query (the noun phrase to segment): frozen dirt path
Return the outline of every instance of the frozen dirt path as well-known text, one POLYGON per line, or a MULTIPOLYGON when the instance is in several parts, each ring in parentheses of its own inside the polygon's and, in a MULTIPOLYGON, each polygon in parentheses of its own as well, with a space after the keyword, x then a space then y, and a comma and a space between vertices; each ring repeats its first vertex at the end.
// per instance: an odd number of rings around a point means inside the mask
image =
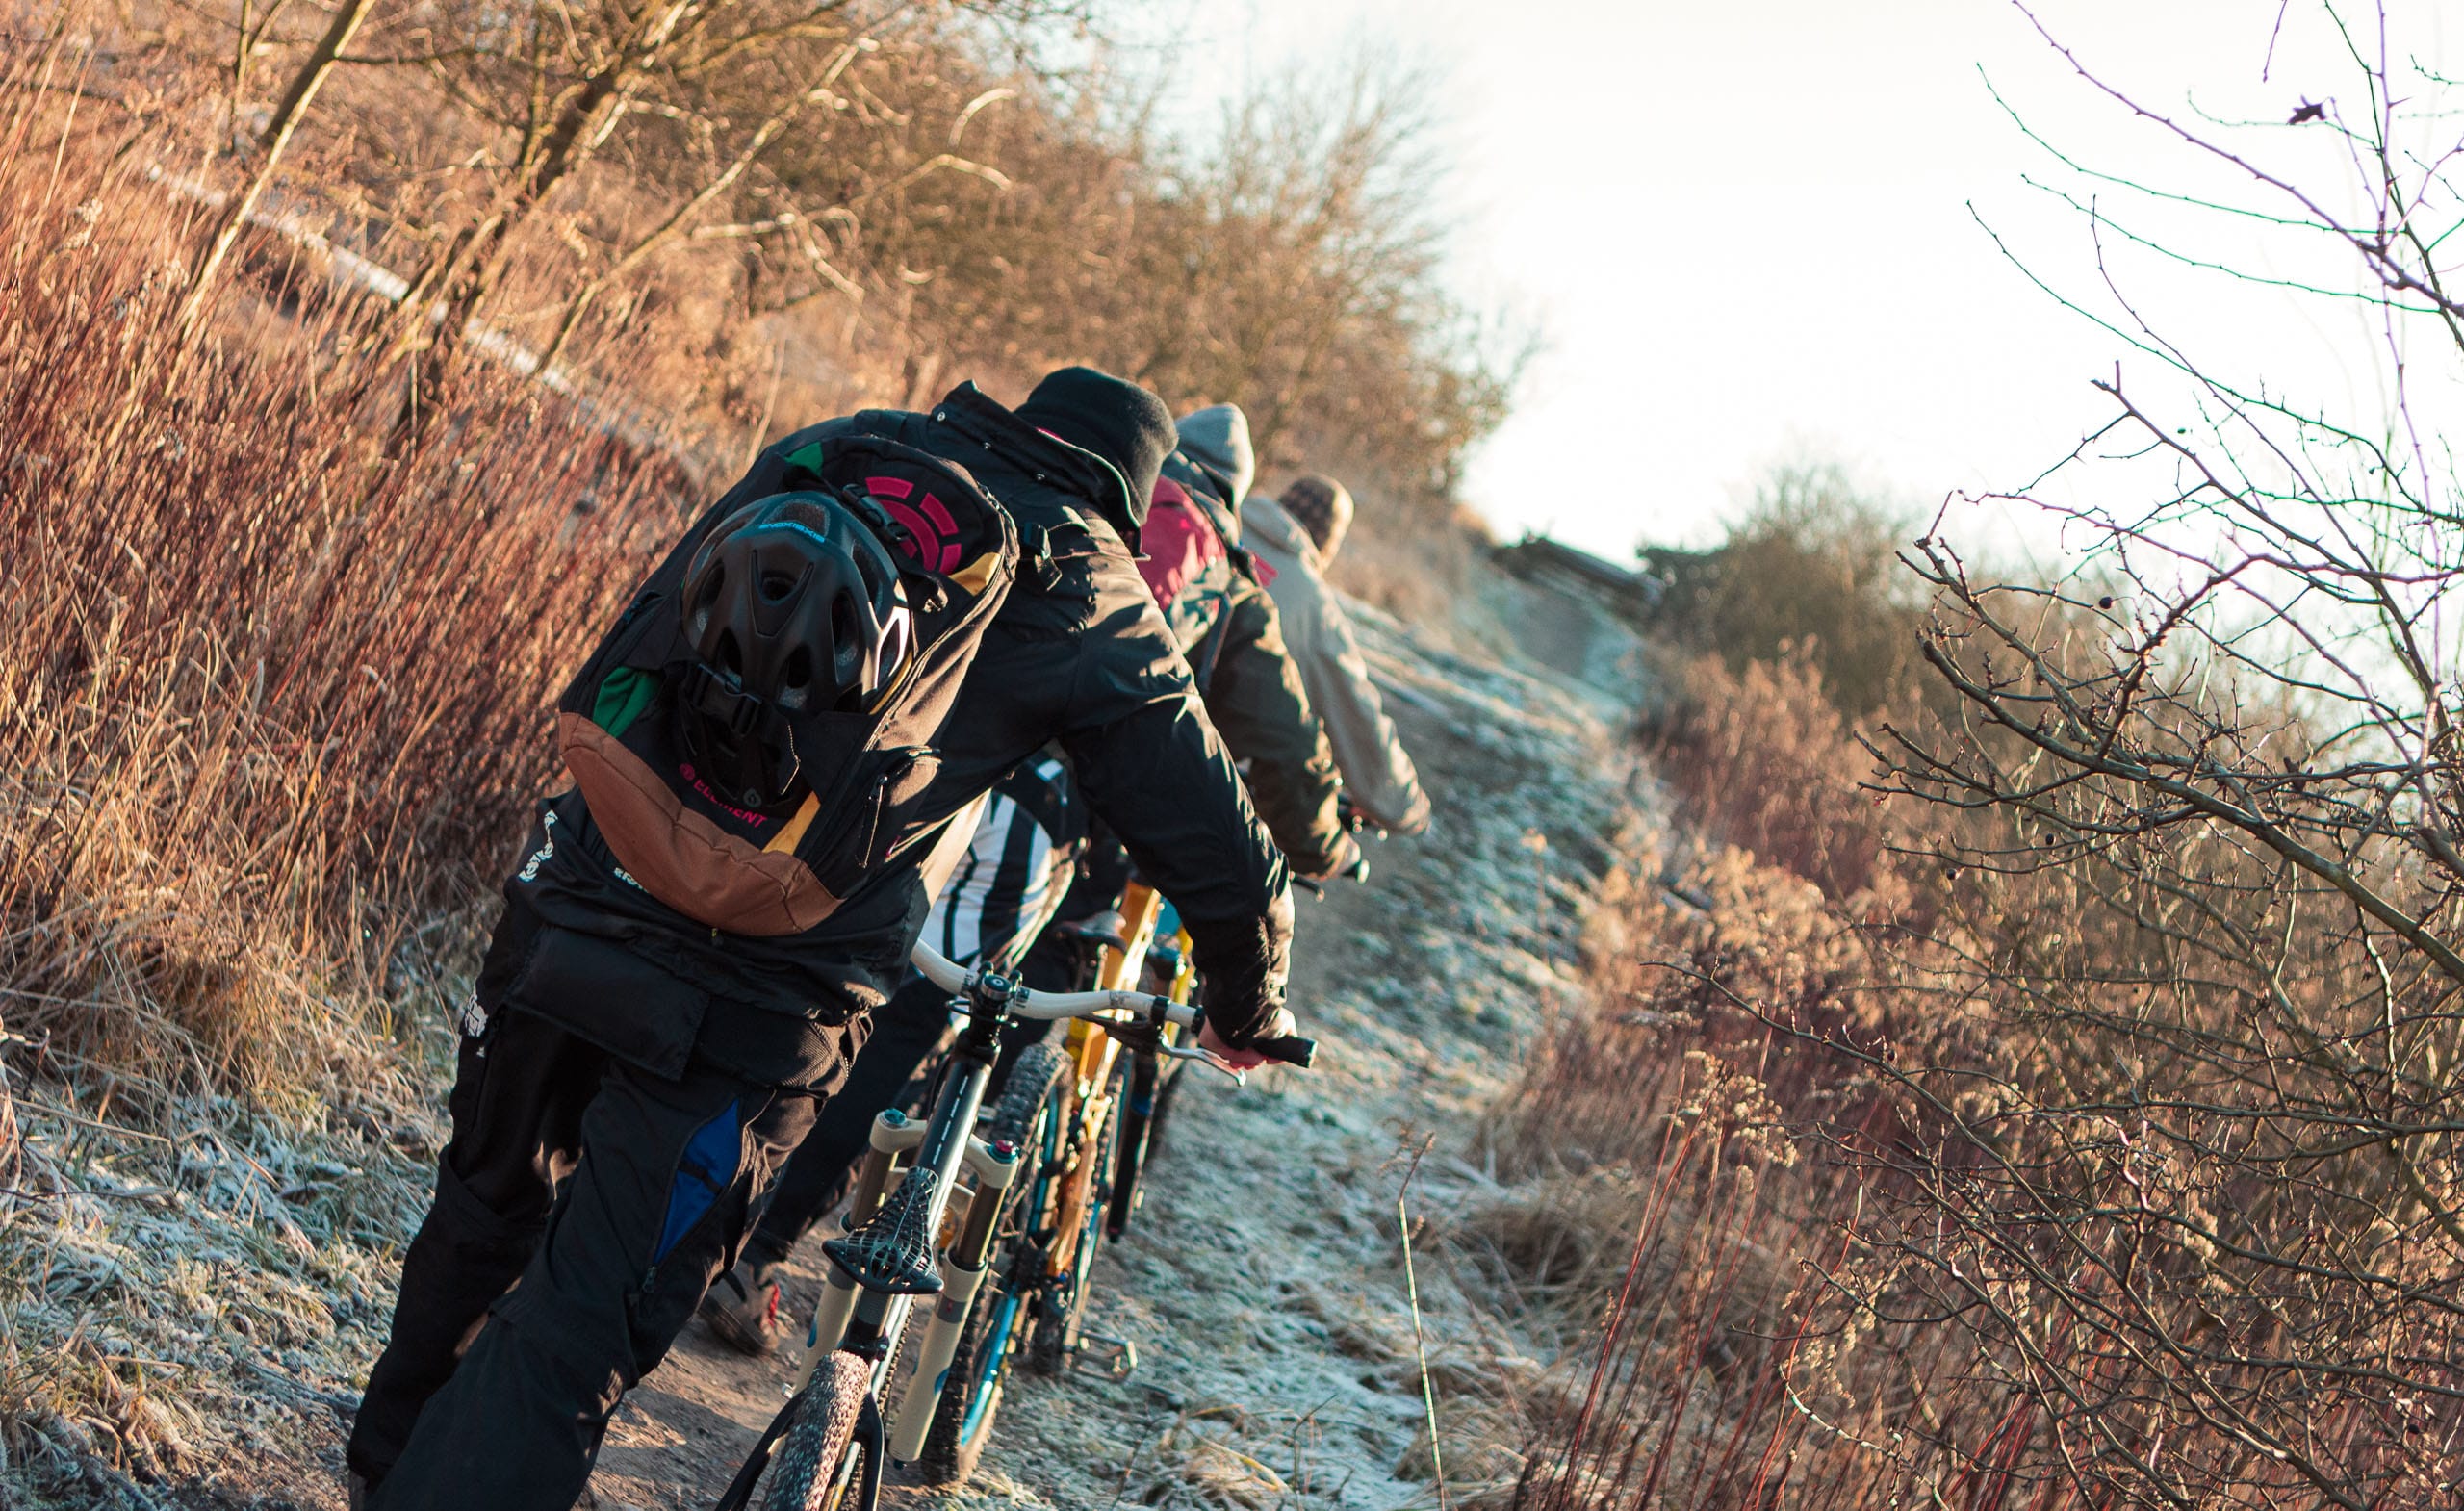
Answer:
MULTIPOLYGON (((1116 1505, 1390 1508, 1433 1504, 1420 1371, 1396 1212, 1410 1149, 1432 1147, 1412 1208, 1444 1207, 1482 1183, 1460 1160, 1533 1023, 1573 986, 1574 939, 1624 809, 1625 773, 1598 709, 1555 687, 1430 650, 1382 623, 1366 627, 1370 652, 1437 806, 1430 835, 1375 847, 1373 884, 1300 900, 1294 1000, 1322 1045, 1319 1071, 1256 1078, 1245 1090, 1213 1076, 1189 1077, 1138 1222, 1103 1255, 1092 1330, 1133 1340, 1141 1367, 1124 1381, 1090 1370, 1055 1382, 1019 1371, 975 1482, 957 1496, 897 1493, 908 1506, 1091 1508, 1116 1505)), ((706 1507, 780 1398, 783 1364, 746 1361, 714 1345, 697 1325, 622 1411, 592 1486, 600 1507, 706 1507)), ((1516 1352, 1422 1255, 1423 1334, 1440 1379, 1516 1352)), ((808 1263, 789 1288, 792 1305, 808 1307, 816 1278, 808 1263)))
MULTIPOLYGON (((1482 1421, 1507 1381, 1546 1348, 1506 1332, 1441 1238, 1501 1193, 1471 1165, 1476 1129, 1542 1015, 1575 990, 1575 945, 1596 879, 1609 866, 1627 811, 1627 766, 1611 731, 1622 715, 1585 695, 1430 648, 1378 616, 1363 614, 1363 642, 1436 803, 1429 835, 1374 846, 1373 884, 1300 900, 1294 1002, 1323 1047, 1316 1072, 1265 1075, 1242 1090, 1214 1076, 1191 1075, 1158 1156, 1146 1209, 1100 1262, 1093 1330, 1133 1340, 1142 1367, 1124 1381, 1090 1371, 1060 1382, 1018 1375, 975 1484, 956 1497, 893 1492, 902 1506, 1061 1508, 1162 1507, 1398 1508, 1436 1504, 1397 1203, 1412 1150, 1427 1150, 1411 1191, 1412 1216, 1434 1222, 1419 1256, 1424 1339, 1458 1507, 1512 1469, 1493 1446, 1516 1435, 1512 1420, 1482 1421)), ((236 1439, 149 1487, 93 1469, 87 1492, 35 1505, 231 1511, 342 1511, 341 1447, 358 1386, 392 1306, 392 1263, 353 1249, 314 1311, 327 1318, 308 1346, 270 1342, 215 1403, 236 1439)), ((694 1326, 619 1413, 586 1504, 649 1511, 708 1507, 780 1398, 785 1365, 728 1354, 694 1326)), ((791 1301, 808 1307, 816 1278, 808 1266, 790 1284, 791 1301)))

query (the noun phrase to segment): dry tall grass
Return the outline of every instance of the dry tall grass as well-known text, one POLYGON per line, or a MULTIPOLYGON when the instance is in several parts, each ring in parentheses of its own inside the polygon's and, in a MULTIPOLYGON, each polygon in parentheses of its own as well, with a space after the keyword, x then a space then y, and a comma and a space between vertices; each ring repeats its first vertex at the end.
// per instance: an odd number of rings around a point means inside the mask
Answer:
POLYGON ((659 522, 663 474, 508 387, 459 413, 451 429, 404 453, 383 455, 367 423, 378 371, 352 358, 345 330, 320 313, 262 342, 236 335, 184 347, 170 322, 192 229, 120 161, 21 90, 0 146, 0 430, 10 446, 1 526, 0 662, 9 668, 0 722, 8 823, 0 844, 0 906, 14 1025, 41 1057, 74 1057, 154 1093, 305 1086, 331 1049, 332 1001, 374 994, 427 954, 419 930, 478 842, 505 832, 548 770, 539 711, 577 641, 631 583, 617 551, 631 525, 659 522))
POLYGON ((389 376, 359 356, 347 304, 247 302, 193 345, 181 342, 176 311, 204 232, 61 82, 74 61, 55 48, 15 53, 0 70, 0 1004, 23 1156, 0 1207, 0 1465, 91 1495, 247 1435, 258 1396, 345 1388, 366 1340, 343 1336, 381 1319, 383 1253, 403 1236, 436 1136, 431 1055, 486 875, 549 770, 542 709, 563 668, 640 570, 633 556, 670 519, 674 477, 502 379, 475 374, 467 406, 410 448, 383 448, 389 376))
POLYGON ((1661 761, 1696 839, 1673 852, 1670 881, 1610 903, 1590 940, 1595 1002, 1549 1033, 1488 1130, 1500 1162, 1561 1194, 1523 1229, 1522 1272, 1559 1283, 1533 1299, 1590 1321, 1554 1395, 1535 1396, 1514 1505, 1566 1511, 1633 1506, 2042 1508, 2149 1503, 2245 1507, 2452 1505, 2464 1431, 2453 1168, 2407 1147, 2451 1096, 2451 1068, 2390 1066, 2367 1047, 2442 1023, 2435 985, 2383 969, 2322 896, 2294 896, 2220 836, 2181 832, 2161 845, 2086 846, 2073 832, 1860 791, 1874 770, 1803 662, 1696 673, 1696 698, 1662 738, 1661 761))
MULTIPOLYGON (((1855 781, 1867 766, 1803 654, 1733 674, 1709 657, 1694 666, 1681 715, 1656 740, 1682 827, 1662 845, 1660 875, 1604 895, 1587 941, 1591 1000, 1549 1029, 1483 1133, 1498 1165, 1549 1193, 1524 1220, 1526 1272, 1561 1280, 1529 1299, 1579 1323, 1553 1391, 1530 1397, 1519 1480, 1502 1503, 1531 1511, 1624 1511, 1627 1507, 1862 1508, 1916 1503, 1981 1509, 2066 1502, 2009 1497, 2016 1485, 1995 1459, 2023 1402, 1970 1360, 1950 1329, 1881 1325, 1854 1289, 1870 1278, 1861 1221, 1878 1174, 1858 1153, 1917 1136, 1884 1079, 1830 1044, 1881 1045, 1922 1031, 1875 960, 1877 936, 1903 937, 1912 912, 1855 781)), ((1937 1051, 1959 1035, 1945 1027, 1928 1040, 1937 1051)))

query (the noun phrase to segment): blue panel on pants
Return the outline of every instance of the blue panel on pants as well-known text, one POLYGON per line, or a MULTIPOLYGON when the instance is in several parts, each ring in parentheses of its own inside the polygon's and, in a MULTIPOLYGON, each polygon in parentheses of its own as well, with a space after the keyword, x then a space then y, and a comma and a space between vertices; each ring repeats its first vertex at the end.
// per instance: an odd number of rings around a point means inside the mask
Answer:
POLYGON ((720 1192, 733 1181, 741 1158, 742 1139, 737 1117, 738 1104, 732 1101, 723 1112, 695 1131, 685 1146, 671 1191, 662 1231, 651 1263, 656 1265, 710 1209, 720 1192))

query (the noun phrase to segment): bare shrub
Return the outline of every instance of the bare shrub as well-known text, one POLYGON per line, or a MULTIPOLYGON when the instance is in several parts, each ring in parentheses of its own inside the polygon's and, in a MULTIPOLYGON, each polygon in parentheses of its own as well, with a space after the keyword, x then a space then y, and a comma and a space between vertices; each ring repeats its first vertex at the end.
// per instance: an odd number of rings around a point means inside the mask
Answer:
POLYGON ((156 1089, 303 1086, 326 1054, 334 995, 384 988, 434 903, 451 901, 480 844, 500 843, 549 771, 540 710, 583 630, 631 586, 629 529, 665 519, 661 471, 512 390, 493 393, 421 448, 381 462, 365 425, 368 372, 347 356, 349 330, 330 323, 213 355, 179 342, 176 277, 192 233, 110 149, 21 91, 0 134, 18 144, 39 129, 53 151, 0 154, 0 431, 9 438, 0 551, 9 576, 0 600, 0 748, 9 775, 0 790, 0 958, 35 1055, 101 1066, 156 1089))
POLYGON ((1829 899, 1844 902, 1883 882, 1883 842, 1871 803, 1855 790, 1872 763, 1851 737, 1849 726, 1822 693, 1823 677, 1810 646, 1784 641, 1776 659, 1750 659, 1738 673, 1717 658, 1698 657, 1684 671, 1681 692, 1652 741, 1662 772, 1694 821, 1715 837, 1744 849, 1759 859, 1815 884, 1829 899))
POLYGON ((1267 467, 1342 471, 1364 501, 1362 532, 1411 558, 1400 578, 1447 581, 1471 545, 1452 498, 1468 449, 1502 418, 1517 358, 1448 294, 1437 272, 1444 229, 1427 210, 1426 82, 1356 64, 1263 86, 1193 141, 1167 141, 1146 128, 1135 79, 1091 64, 1055 74, 1038 45, 1078 18, 1038 0, 961 7, 829 0, 630 13, 424 3, 369 14, 282 160, 196 128, 203 95, 230 121, 257 121, 320 55, 323 17, 182 9, 154 33, 107 23, 115 73, 188 109, 153 119, 154 139, 197 191, 235 189, 217 215, 228 229, 255 199, 401 277, 380 335, 412 374, 401 423, 426 423, 475 331, 485 363, 555 364, 565 381, 627 386, 658 400, 703 468, 717 473, 799 417, 880 402, 923 404, 964 376, 1005 395, 1054 365, 1087 361, 1145 382, 1181 408, 1228 399, 1247 409, 1267 467), (258 38, 258 52, 230 64, 234 31, 258 38))
POLYGON ((1918 531, 1907 512, 1864 492, 1836 465, 1801 464, 1777 468, 1759 483, 1752 505, 1717 549, 1698 553, 1654 549, 1645 553, 1664 580, 1656 627, 1680 645, 1716 655, 1733 671, 1796 653, 1818 670, 1828 701, 1856 718, 1904 703, 1920 681, 1917 642, 1925 611, 1924 597, 1898 568, 1897 550, 1918 531))
MULTIPOLYGON (((1877 914, 1831 907, 1852 967, 1823 997, 1721 971, 1646 920, 1640 947, 1771 1037, 1723 1061, 1760 1088, 1816 1182, 1788 1190, 1798 1281, 1778 1391, 1730 1407, 1759 1421, 1785 1467, 1698 1490, 1644 1489, 1690 1504, 1876 1503, 2424 1507, 2451 1504, 2462 1475, 2464 1245, 2455 1164, 2458 842, 2452 603, 2459 571, 2452 474, 2420 376, 2451 356, 2456 315, 2433 251, 2453 219, 2447 127, 2408 114, 2437 80, 2408 64, 2393 14, 2363 30, 2338 12, 2291 11, 2349 53, 2353 89, 2295 115, 2291 127, 2331 137, 2352 181, 2311 189, 2265 126, 2183 125, 2137 102, 2114 98, 2248 192, 2230 208, 2297 241, 2300 292, 2370 310, 2391 409, 2356 417, 2203 366, 2133 299, 2112 249, 2150 240, 2122 221, 2141 187, 2103 176, 2076 196, 2099 241, 2109 330, 2154 360, 2135 383, 2106 382, 2116 418, 2070 460, 2079 484, 2044 497, 2076 558, 2057 581, 2014 580, 1970 568, 1948 514, 1909 553, 1936 605, 1920 647, 1938 696, 1873 732, 1875 832, 1907 900, 1877 914)), ((1526 1504, 1629 1505, 1662 1420, 1648 1411, 1541 1434, 1526 1504)), ((1668 1329, 1620 1333, 1633 1306, 1613 1310, 1594 1365, 1604 1381, 1649 1370, 1668 1329)), ((1760 769, 1758 786, 1710 806, 1802 825, 1784 770, 1760 769)), ((1649 1080, 1612 1054, 1598 1088, 1547 1084, 1546 1099, 1573 1106, 1649 1080)), ((2142 214, 2228 202, 2213 183, 2147 188, 2142 214)), ((1656 1092, 1641 1101, 1642 1139, 1670 1124, 1656 1092)))
MULTIPOLYGON (((1993 1053, 1902 1057, 1886 1073, 1933 1138, 1868 1155, 1899 1195, 1870 1217, 1876 1316, 1946 1318, 1973 1370, 2000 1371, 2026 1407, 2027 1430, 2008 1447, 2014 1479, 2084 1496, 2191 1503, 2427 1505, 2451 1501, 2457 1477, 2464 1231, 2454 1144, 2464 811, 2456 803, 2452 591, 2464 564, 2451 465, 2415 375, 2460 354, 2425 205, 2451 206, 2446 125, 2412 114, 2419 81, 2386 13, 2367 35, 2331 10, 2294 16, 2348 51, 2350 92, 2295 119, 2337 138, 2347 181, 2318 184, 2275 126, 2180 125, 2080 74, 2230 180, 2319 269, 2304 291, 2371 309, 2390 409, 2343 416, 2203 364, 2130 301, 2122 269, 2098 269, 2128 323, 2115 328, 2172 375, 2150 391, 2105 381, 2116 418, 2071 460, 2100 506, 2047 501, 2082 559, 2069 580, 2043 585, 1973 576, 1939 525, 1910 557, 1942 605, 1923 653, 1962 709, 1949 728, 1894 731, 1878 745, 1928 861, 1952 872, 1953 946, 1914 963, 1912 988, 1984 1006, 2002 1030, 1993 1053)), ((2124 183, 2120 206, 2089 212, 2101 240, 2164 193, 2124 183)))

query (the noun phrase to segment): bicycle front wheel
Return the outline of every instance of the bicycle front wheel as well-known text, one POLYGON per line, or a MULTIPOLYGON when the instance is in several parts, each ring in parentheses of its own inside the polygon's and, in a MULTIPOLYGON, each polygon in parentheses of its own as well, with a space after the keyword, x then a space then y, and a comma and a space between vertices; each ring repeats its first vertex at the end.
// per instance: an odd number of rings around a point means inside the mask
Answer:
POLYGON ((818 1366, 771 1467, 762 1503, 763 1511, 870 1511, 870 1498, 862 1493, 860 1482, 879 1478, 855 1461, 863 1450, 856 1442, 856 1428, 870 1389, 870 1371, 864 1361, 847 1352, 836 1352, 818 1366))

